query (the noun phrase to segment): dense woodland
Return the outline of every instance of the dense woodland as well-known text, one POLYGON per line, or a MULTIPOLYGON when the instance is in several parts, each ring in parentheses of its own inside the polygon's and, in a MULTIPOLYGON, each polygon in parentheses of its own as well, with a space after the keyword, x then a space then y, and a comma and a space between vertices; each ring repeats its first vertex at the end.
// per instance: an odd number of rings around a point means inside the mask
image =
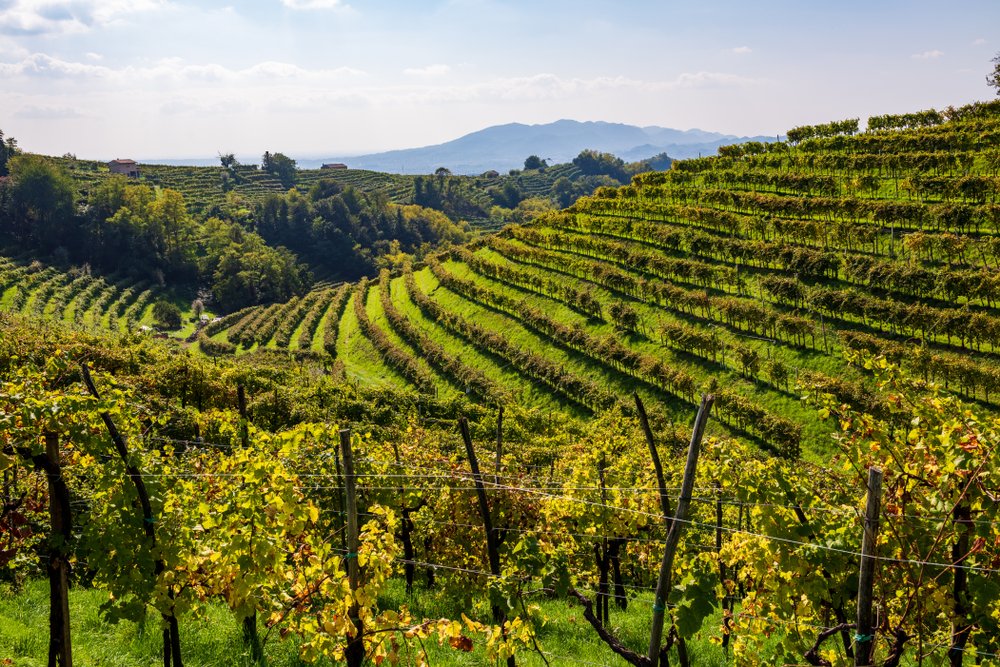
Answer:
MULTIPOLYGON (((251 171, 230 163, 231 189, 199 211, 171 186, 106 178, 89 181, 60 161, 20 154, 6 141, 5 231, 17 251, 0 258, 0 467, 4 472, 0 575, 11 593, 66 570, 73 591, 97 591, 102 618, 154 629, 150 653, 160 664, 182 665, 207 615, 232 628, 232 655, 248 664, 469 664, 678 664, 994 664, 1000 652, 1000 470, 996 453, 1000 428, 1000 100, 952 108, 792 128, 787 141, 726 147, 715 157, 675 162, 669 171, 633 173, 610 157, 583 153, 570 168, 531 160, 526 171, 570 170, 599 188, 557 211, 555 184, 494 234, 452 219, 472 182, 445 173, 413 179, 405 197, 320 177, 288 189, 281 154, 268 154, 276 189, 252 198, 239 193, 251 171), (139 330, 175 283, 209 289, 222 317, 201 319, 184 303, 181 334, 161 341, 139 330), (324 261, 353 282, 314 281, 306 270, 324 261), (115 257, 136 261, 135 270, 112 269, 115 257), (108 274, 66 268, 82 261, 108 274), (59 511, 72 525, 49 523, 59 511)), ((489 206, 516 212, 493 176, 489 206)))

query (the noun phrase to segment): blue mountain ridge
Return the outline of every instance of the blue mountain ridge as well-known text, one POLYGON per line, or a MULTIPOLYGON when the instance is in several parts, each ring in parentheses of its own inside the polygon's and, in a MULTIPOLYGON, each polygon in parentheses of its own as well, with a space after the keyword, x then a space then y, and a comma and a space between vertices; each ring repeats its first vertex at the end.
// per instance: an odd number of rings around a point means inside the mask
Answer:
POLYGON ((599 121, 579 121, 563 119, 551 123, 531 125, 511 123, 489 127, 441 144, 362 155, 333 157, 318 159, 298 159, 299 168, 315 168, 324 163, 343 163, 352 168, 409 174, 428 174, 442 166, 457 174, 479 174, 491 169, 503 172, 522 167, 526 157, 536 155, 552 164, 569 162, 584 149, 613 153, 627 162, 638 161, 664 152, 676 159, 715 154, 719 146, 750 141, 776 141, 776 137, 765 136, 742 137, 697 129, 682 130, 653 126, 644 127, 599 121))

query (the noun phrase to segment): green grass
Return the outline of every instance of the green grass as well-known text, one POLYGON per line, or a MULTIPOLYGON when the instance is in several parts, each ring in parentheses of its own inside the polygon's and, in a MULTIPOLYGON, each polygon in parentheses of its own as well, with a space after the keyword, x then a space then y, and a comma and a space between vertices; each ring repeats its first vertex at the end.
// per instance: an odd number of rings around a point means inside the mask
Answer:
MULTIPOLYGON (((70 591, 70 612, 74 665, 81 667, 157 667, 162 665, 162 639, 158 618, 150 614, 142 624, 124 621, 112 625, 101 618, 98 606, 108 598, 105 591, 75 587, 70 591)), ((10 588, 0 588, 0 663, 9 658, 16 667, 46 666, 48 639, 48 585, 45 580, 32 581, 15 594, 10 588)), ((218 603, 206 606, 200 618, 185 618, 181 626, 181 638, 184 663, 190 667, 217 667, 252 664, 242 643, 240 628, 230 613, 218 603)), ((274 641, 265 646, 269 662, 275 666, 292 667, 301 665, 293 644, 274 641)))
MULTIPOLYGON (((403 278, 396 278, 391 283, 392 297, 397 308, 419 329, 432 340, 460 359, 465 364, 482 372, 490 379, 502 386, 514 396, 519 405, 544 409, 563 408, 571 411, 578 416, 584 414, 572 404, 564 402, 543 387, 526 379, 501 359, 479 350, 434 322, 426 318, 409 296, 403 278)), ((426 293, 434 289, 438 284, 429 271, 422 271, 413 275, 417 283, 426 293)))
POLYGON ((387 384, 399 387, 408 387, 409 383, 400 375, 384 364, 371 342, 362 334, 355 315, 353 301, 357 297, 353 293, 348 299, 340 321, 337 342, 337 360, 343 360, 346 376, 367 384, 382 385, 387 384))
MULTIPOLYGON (((443 306, 495 331, 503 332, 506 338, 521 347, 536 353, 576 374, 602 383, 612 392, 624 397, 640 386, 635 380, 591 359, 585 355, 563 347, 549 339, 527 329, 515 318, 469 300, 441 286, 429 295, 443 306)), ((470 270, 463 264, 450 261, 442 263, 448 271, 461 278, 467 278, 470 270)))
MULTIPOLYGON (((151 613, 143 624, 125 621, 113 625, 100 618, 99 607, 108 595, 100 590, 73 587, 70 592, 70 611, 74 664, 80 667, 156 667, 162 664, 162 641, 158 619, 151 613)), ((48 632, 48 583, 37 579, 17 591, 0 587, 0 663, 9 658, 18 667, 34 667, 46 664, 48 632)), ((560 599, 533 599, 545 621, 538 633, 538 641, 551 665, 620 665, 625 663, 604 645, 584 618, 580 604, 560 599)), ((238 623, 222 603, 211 602, 197 614, 181 618, 180 633, 184 664, 192 667, 251 666, 238 623)), ((418 583, 414 596, 407 595, 402 580, 393 579, 380 599, 381 609, 408 607, 414 619, 459 618, 462 612, 478 619, 488 612, 436 592, 423 591, 418 583)), ((627 611, 612 610, 611 625, 615 633, 634 650, 644 653, 648 638, 652 601, 647 593, 631 600, 627 611)), ((693 664, 702 667, 722 667, 728 662, 720 646, 710 641, 720 624, 720 617, 711 617, 687 645, 693 664)), ((437 638, 423 640, 431 665, 466 666, 489 664, 483 652, 484 638, 474 635, 474 651, 466 654, 438 644, 437 638)), ((297 640, 290 635, 284 642, 273 632, 265 643, 265 656, 270 667, 302 667, 297 651, 297 640)), ((544 667, 544 661, 530 649, 517 654, 519 666, 544 667)))
POLYGON ((411 355, 416 360, 417 364, 424 368, 434 379, 434 386, 440 397, 449 398, 456 396, 460 390, 422 358, 419 350, 414 348, 401 338, 392 327, 385 314, 381 301, 378 283, 373 283, 367 294, 365 305, 368 316, 373 325, 381 329, 394 344, 411 355))

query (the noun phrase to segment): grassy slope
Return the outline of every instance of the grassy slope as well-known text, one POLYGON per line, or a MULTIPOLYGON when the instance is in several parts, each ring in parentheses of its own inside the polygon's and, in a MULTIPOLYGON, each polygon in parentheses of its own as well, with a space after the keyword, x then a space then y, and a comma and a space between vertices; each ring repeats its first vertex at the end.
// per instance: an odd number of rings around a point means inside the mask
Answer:
POLYGON ((408 384, 400 375, 384 364, 376 350, 360 330, 354 311, 354 293, 347 301, 340 323, 337 341, 337 359, 343 361, 347 377, 369 384, 381 385, 386 384, 407 388, 408 384))
POLYGON ((434 385, 440 397, 445 398, 455 396, 460 390, 422 358, 419 351, 411 346, 400 337, 390 325, 383 309, 379 293, 379 286, 374 282, 368 292, 365 306, 370 321, 377 327, 386 333, 388 339, 415 359, 419 365, 425 369, 435 380, 434 385))
MULTIPOLYGON (((410 298, 402 278, 392 280, 392 294, 397 307, 425 334, 452 354, 460 358, 462 362, 482 372, 492 380, 500 384, 512 393, 518 403, 522 405, 546 408, 560 408, 573 409, 571 405, 560 401, 549 392, 526 379, 509 366, 500 358, 480 351, 425 317, 410 298)), ((434 289, 437 285, 436 281, 429 271, 421 271, 414 275, 419 286, 427 292, 434 289)))
MULTIPOLYGON (((70 614, 73 631, 74 664, 84 667, 157 667, 162 664, 162 642, 156 619, 151 614, 144 626, 125 621, 112 625, 101 620, 97 609, 107 596, 100 590, 73 588, 70 594, 70 614)), ((47 581, 33 581, 18 593, 0 588, 0 662, 9 657, 17 667, 34 667, 46 664, 47 646, 48 596, 47 581)), ((566 601, 541 599, 536 601, 547 620, 538 637, 550 665, 616 665, 622 662, 599 639, 583 618, 581 606, 566 601)), ((207 606, 201 618, 186 617, 180 624, 183 658, 188 667, 251 666, 241 639, 241 629, 228 610, 216 602, 207 606)), ((458 617, 462 611, 472 616, 488 615, 488 610, 470 609, 419 588, 413 598, 406 595, 401 581, 394 579, 382 597, 382 607, 391 608, 408 605, 416 618, 458 617)), ((617 633, 632 648, 643 653, 648 637, 652 599, 649 593, 632 599, 627 612, 612 611, 612 621, 617 633)), ((721 667, 727 664, 721 648, 710 641, 722 620, 714 617, 707 621, 701 633, 687 645, 693 664, 706 667, 721 667)), ((431 665, 473 666, 487 664, 481 649, 482 641, 476 638, 474 652, 466 654, 438 645, 436 639, 425 641, 431 665)), ((273 633, 264 647, 270 667, 301 667, 294 638, 281 642, 273 633)), ((518 655, 518 665, 545 667, 539 655, 526 651, 518 655)))

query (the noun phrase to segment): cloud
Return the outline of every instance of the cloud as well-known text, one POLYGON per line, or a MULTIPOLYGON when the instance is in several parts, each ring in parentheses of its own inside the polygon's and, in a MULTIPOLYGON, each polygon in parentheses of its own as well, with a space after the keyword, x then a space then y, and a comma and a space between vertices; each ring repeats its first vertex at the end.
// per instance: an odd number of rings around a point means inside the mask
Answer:
POLYGON ((988 43, 988 40, 984 38, 976 38, 972 43, 973 46, 979 46, 984 45, 988 43))
POLYGON ((97 64, 65 60, 41 53, 34 53, 16 62, 0 62, 0 76, 7 78, 21 77, 35 79, 71 78, 75 80, 106 81, 120 86, 139 85, 148 82, 172 82, 179 85, 195 85, 207 83, 225 83, 248 85, 280 82, 284 83, 305 82, 318 83, 363 76, 363 71, 348 67, 310 70, 288 63, 265 61, 243 69, 231 69, 218 64, 186 64, 179 58, 162 59, 149 66, 140 67, 130 66, 117 69, 97 64))
POLYGON ((730 49, 730 52, 736 55, 746 55, 752 53, 753 49, 747 46, 741 46, 730 49))
POLYGON ((45 106, 29 106, 18 110, 14 114, 16 118, 39 120, 55 120, 81 118, 86 116, 77 109, 69 107, 45 106))
POLYGON ((403 73, 408 76, 429 78, 442 76, 448 74, 451 70, 451 66, 444 64, 433 64, 422 68, 407 68, 403 70, 403 73))
POLYGON ((934 49, 911 55, 911 58, 921 60, 928 60, 935 59, 939 58, 944 55, 944 52, 934 49))
POLYGON ((0 34, 17 35, 68 34, 85 32, 93 28, 113 24, 127 15, 159 9, 167 6, 166 0, 7 0, 0 4, 0 34))
POLYGON ((49 56, 45 54, 35 53, 18 62, 6 63, 0 63, 0 76, 11 78, 20 76, 46 78, 73 77, 104 78, 112 74, 113 70, 107 67, 78 62, 67 61, 49 56))
POLYGON ((347 6, 342 4, 341 0, 281 0, 281 3, 287 8, 295 10, 316 10, 327 9, 344 8, 347 6))
POLYGON ((648 94, 690 89, 729 88, 758 85, 766 82, 730 74, 714 72, 682 73, 672 80, 648 81, 623 77, 565 78, 549 73, 541 73, 529 76, 500 78, 463 85, 419 85, 390 87, 357 91, 370 99, 372 104, 449 104, 475 102, 557 100, 585 96, 602 95, 608 93, 630 93, 648 94))

